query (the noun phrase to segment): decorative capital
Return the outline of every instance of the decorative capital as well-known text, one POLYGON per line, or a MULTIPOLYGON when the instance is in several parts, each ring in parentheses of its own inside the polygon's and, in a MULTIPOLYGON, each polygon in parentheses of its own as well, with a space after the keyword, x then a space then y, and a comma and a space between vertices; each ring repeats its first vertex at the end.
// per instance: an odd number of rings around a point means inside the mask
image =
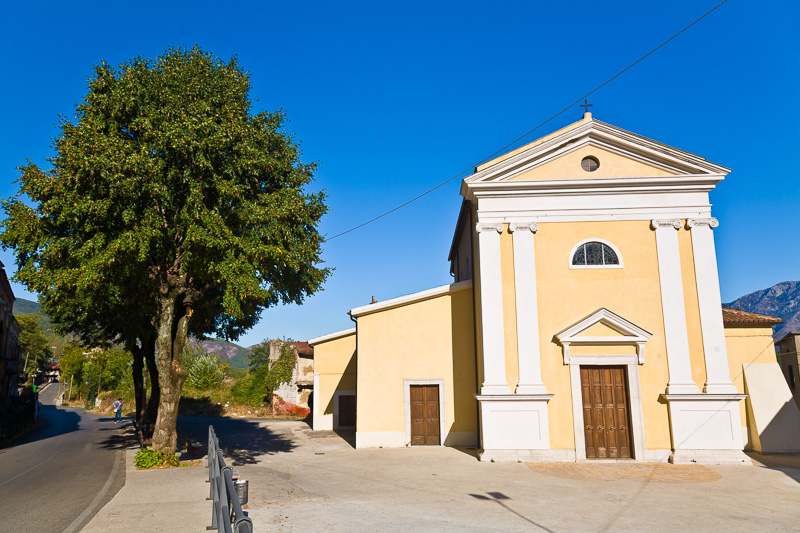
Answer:
POLYGON ((534 222, 528 223, 510 223, 509 227, 509 231, 512 233, 518 230, 528 230, 532 233, 536 233, 538 230, 538 224, 534 222))
POLYGON ((711 229, 718 227, 719 223, 717 219, 712 217, 713 218, 692 219, 688 219, 686 225, 687 229, 699 226, 707 226, 711 229))
POLYGON ((671 227, 677 230, 681 228, 681 223, 679 219, 656 219, 651 221, 651 225, 652 229, 657 230, 662 228, 666 228, 671 227))
POLYGON ((476 223, 476 233, 480 233, 483 231, 489 231, 494 230, 498 233, 502 233, 504 228, 503 223, 476 223))

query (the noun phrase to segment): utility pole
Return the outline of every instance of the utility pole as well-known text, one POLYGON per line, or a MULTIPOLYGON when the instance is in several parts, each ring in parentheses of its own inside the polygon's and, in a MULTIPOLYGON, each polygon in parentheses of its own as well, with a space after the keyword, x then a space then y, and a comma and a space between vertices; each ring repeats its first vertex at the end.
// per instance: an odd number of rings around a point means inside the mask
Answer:
POLYGON ((103 365, 103 361, 101 358, 100 363, 100 371, 98 381, 98 390, 97 397, 99 397, 101 391, 100 386, 101 388, 102 371, 103 365))

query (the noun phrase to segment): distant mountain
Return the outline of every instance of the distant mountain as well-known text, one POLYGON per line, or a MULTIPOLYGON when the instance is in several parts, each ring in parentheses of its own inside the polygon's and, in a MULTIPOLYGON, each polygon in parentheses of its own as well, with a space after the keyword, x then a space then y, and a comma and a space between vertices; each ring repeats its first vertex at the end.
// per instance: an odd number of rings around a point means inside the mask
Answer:
POLYGON ((17 316, 33 313, 40 313, 40 305, 39 303, 20 298, 17 298, 14 303, 13 308, 13 314, 17 316))
POLYGON ((780 317, 785 323, 780 325, 773 335, 776 341, 792 331, 800 331, 800 281, 785 281, 777 284, 769 288, 751 293, 741 297, 725 306, 734 309, 740 309, 744 311, 780 317))
POLYGON ((66 345, 77 340, 71 335, 62 335, 54 330, 48 317, 41 312, 41 307, 39 303, 20 298, 16 298, 14 303, 12 313, 17 317, 34 313, 38 314, 37 321, 42 328, 51 350, 56 357, 60 357, 63 350, 66 345))
POLYGON ((232 368, 247 368, 250 350, 224 340, 215 338, 207 339, 200 341, 193 338, 188 341, 194 347, 199 345, 205 353, 212 353, 216 355, 224 361, 229 363, 232 368))

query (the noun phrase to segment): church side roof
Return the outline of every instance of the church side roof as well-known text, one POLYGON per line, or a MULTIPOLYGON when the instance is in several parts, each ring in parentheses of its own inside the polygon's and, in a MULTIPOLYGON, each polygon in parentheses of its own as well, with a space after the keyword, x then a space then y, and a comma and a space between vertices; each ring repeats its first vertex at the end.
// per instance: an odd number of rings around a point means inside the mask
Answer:
POLYGON ((349 314, 354 317, 359 317, 381 311, 400 307, 430 299, 447 294, 467 289, 472 287, 472 280, 466 280, 438 287, 388 300, 382 302, 378 302, 350 310, 349 314))
POLYGON ((738 310, 722 308, 723 322, 725 325, 746 324, 756 324, 773 325, 783 323, 783 322, 780 318, 738 310))
POLYGON ((312 347, 319 344, 330 341, 356 334, 356 328, 352 328, 345 330, 328 334, 314 338, 307 340, 308 345, 312 347))

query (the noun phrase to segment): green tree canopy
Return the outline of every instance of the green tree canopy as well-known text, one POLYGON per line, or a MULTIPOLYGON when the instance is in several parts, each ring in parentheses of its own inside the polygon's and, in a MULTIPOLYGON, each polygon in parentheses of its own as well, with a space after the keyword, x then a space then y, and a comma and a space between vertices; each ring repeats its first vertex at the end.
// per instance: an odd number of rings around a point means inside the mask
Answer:
POLYGON ((35 313, 24 315, 16 317, 20 330, 18 341, 21 355, 27 362, 25 371, 30 375, 33 375, 40 364, 46 362, 52 355, 47 339, 39 322, 39 315, 35 313))
POLYGON ((180 362, 188 331, 214 332, 233 339, 256 322, 261 310, 281 302, 300 303, 308 295, 320 289, 329 272, 319 266, 322 238, 316 227, 326 209, 323 192, 307 192, 316 165, 301 163, 299 146, 284 129, 286 119, 283 111, 252 113, 249 76, 234 59, 226 63, 197 49, 171 49, 156 59, 137 58, 116 69, 105 63, 96 66, 84 101, 77 108, 76 121, 62 120, 50 171, 29 163, 21 168, 20 195, 3 203, 6 216, 0 243, 15 250, 18 269, 16 279, 42 295, 43 308, 56 322, 86 326, 107 312, 94 306, 95 298, 106 298, 129 321, 147 319, 155 330, 161 397, 153 441, 156 449, 174 450, 177 405, 186 370, 180 362))
POLYGON ((251 372, 254 372, 262 366, 269 366, 269 354, 270 350, 269 345, 269 340, 265 339, 264 341, 250 349, 250 352, 248 356, 248 363, 251 372))

